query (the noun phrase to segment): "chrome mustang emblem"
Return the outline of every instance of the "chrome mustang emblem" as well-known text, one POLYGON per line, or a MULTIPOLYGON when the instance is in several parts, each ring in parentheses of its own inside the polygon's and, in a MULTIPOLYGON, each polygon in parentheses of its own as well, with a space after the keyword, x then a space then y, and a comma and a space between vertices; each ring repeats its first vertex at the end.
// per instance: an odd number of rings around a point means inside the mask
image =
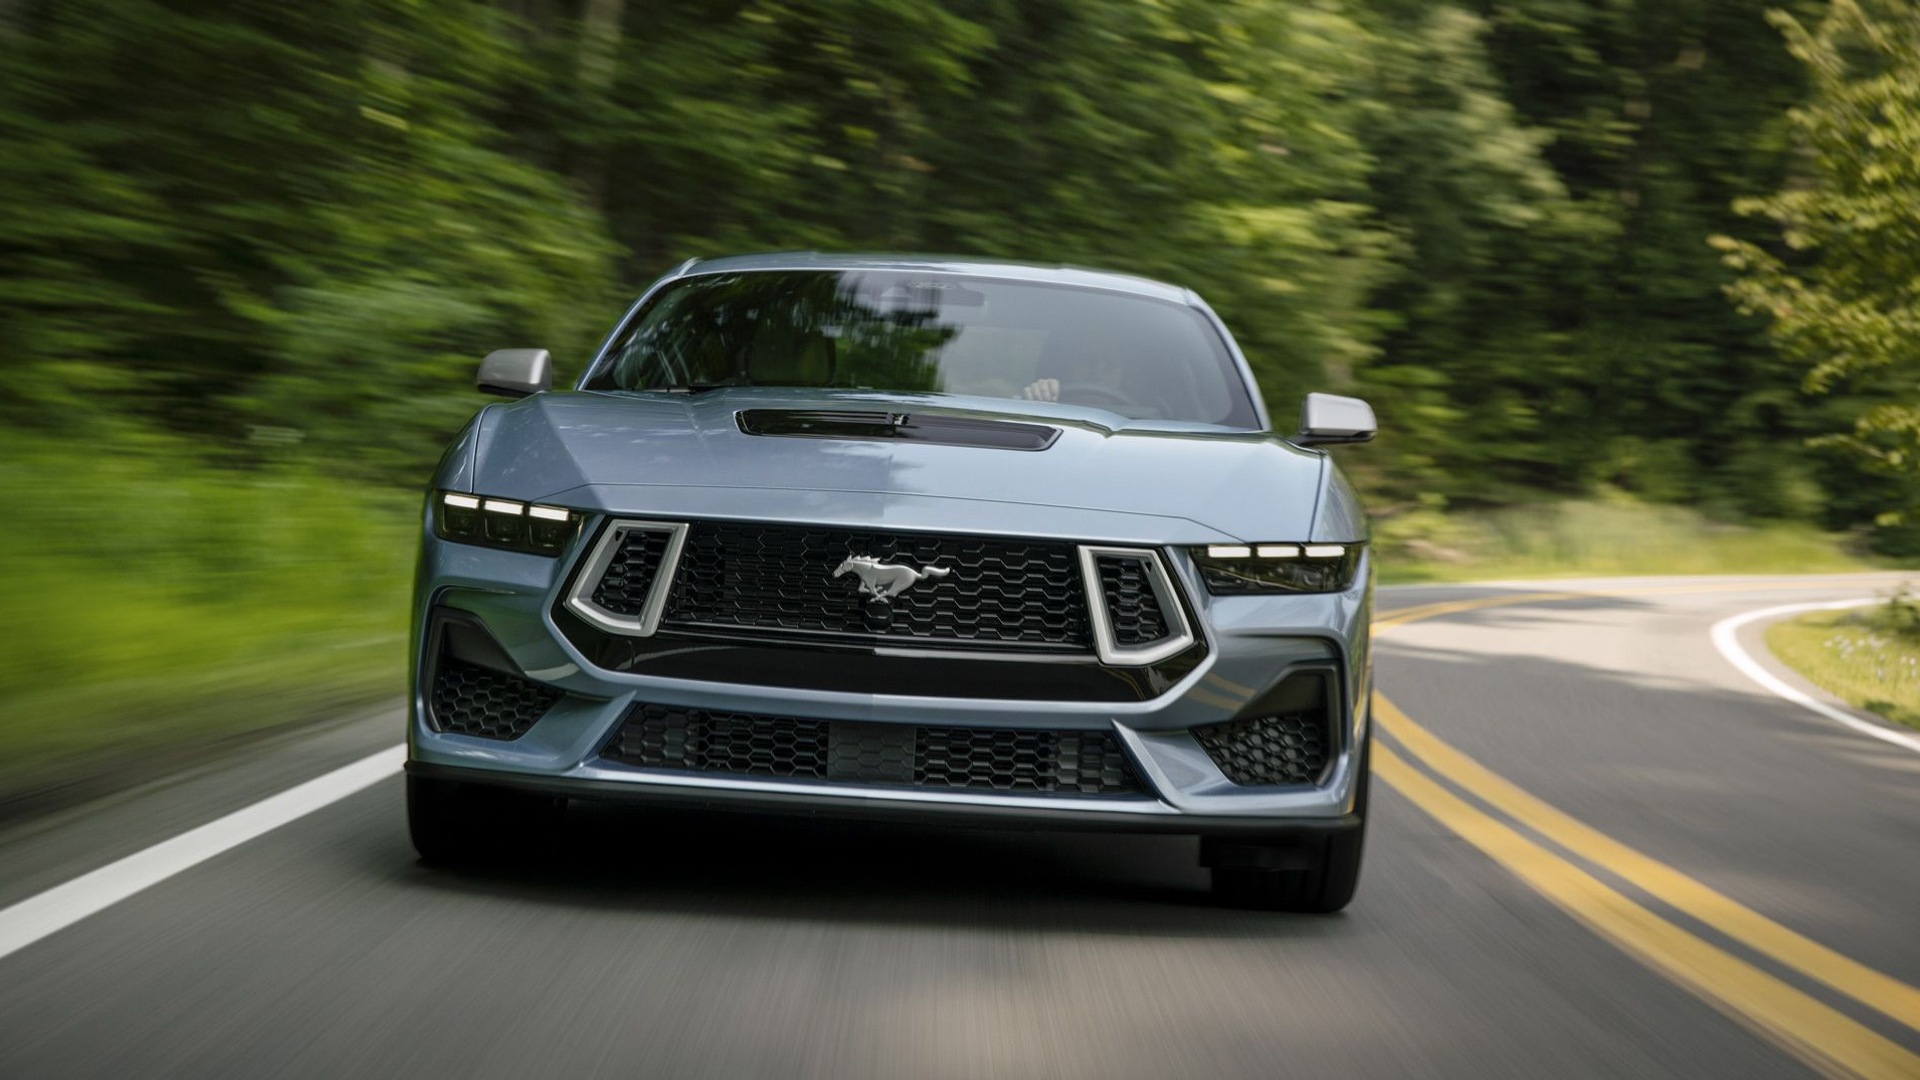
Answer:
POLYGON ((904 565, 883 563, 871 556, 850 556, 835 569, 833 576, 837 578, 851 571, 861 580, 859 592, 880 601, 887 601, 927 578, 946 577, 951 571, 947 568, 930 566, 918 571, 904 565))

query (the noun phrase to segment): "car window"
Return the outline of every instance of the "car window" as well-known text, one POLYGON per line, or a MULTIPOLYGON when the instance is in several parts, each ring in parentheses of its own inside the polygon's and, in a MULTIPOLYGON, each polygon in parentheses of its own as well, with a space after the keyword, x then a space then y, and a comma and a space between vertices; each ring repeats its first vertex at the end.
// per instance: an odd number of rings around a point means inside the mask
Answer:
POLYGON ((1188 305, 1126 293, 1052 284, 902 271, 753 271, 689 277, 662 288, 626 327, 588 389, 640 391, 736 385, 857 388, 1051 400, 1098 406, 1128 417, 1257 427, 1251 398, 1219 334, 1202 314, 1188 305))

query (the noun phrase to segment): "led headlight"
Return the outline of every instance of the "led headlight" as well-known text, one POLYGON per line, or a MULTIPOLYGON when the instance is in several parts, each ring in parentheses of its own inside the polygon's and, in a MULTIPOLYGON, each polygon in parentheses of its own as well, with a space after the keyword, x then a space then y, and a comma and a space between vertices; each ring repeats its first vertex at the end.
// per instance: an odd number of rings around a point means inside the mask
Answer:
POLYGON ((1343 591, 1353 583, 1363 545, 1354 544, 1288 544, 1212 545, 1191 549, 1190 553, 1201 572, 1209 594, 1232 595, 1279 593, 1322 593, 1343 591))
POLYGON ((529 553, 555 555, 561 553, 578 532, 585 515, 564 508, 451 492, 438 492, 432 507, 434 532, 442 539, 529 553))

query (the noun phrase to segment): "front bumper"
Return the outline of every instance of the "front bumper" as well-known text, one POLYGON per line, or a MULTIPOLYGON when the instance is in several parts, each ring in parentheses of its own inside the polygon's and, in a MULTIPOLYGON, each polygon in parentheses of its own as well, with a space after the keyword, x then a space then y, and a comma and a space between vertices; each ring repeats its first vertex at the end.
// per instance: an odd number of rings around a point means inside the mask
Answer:
POLYGON ((970 827, 1151 834, 1158 833, 1270 839, 1330 835, 1361 827, 1360 817, 1352 812, 1324 818, 1277 819, 1270 816, 1232 816, 1176 813, 1124 814, 1085 809, 1057 800, 1038 808, 1013 800, 996 799, 967 802, 904 799, 897 790, 854 789, 823 793, 800 790, 760 790, 732 785, 700 787, 542 776, 409 761, 408 774, 438 781, 481 784, 540 795, 607 800, 666 809, 710 813, 772 814, 794 819, 861 821, 907 825, 949 824, 970 827))
MULTIPOLYGON (((717 810, 752 810, 804 815, 1219 835, 1312 832, 1350 827, 1367 719, 1369 570, 1365 567, 1345 594, 1211 598, 1177 550, 1169 561, 1192 604, 1208 648, 1204 659, 1165 691, 1148 699, 1099 702, 865 693, 619 672, 596 666, 555 625, 554 606, 575 553, 556 559, 443 542, 425 535, 418 582, 409 770, 423 776, 503 784, 580 797, 613 796, 717 810), (600 756, 636 703, 680 708, 921 726, 1104 732, 1121 743, 1144 790, 1139 795, 1091 797, 957 789, 883 787, 790 778, 638 768, 600 756), (429 670, 430 620, 435 609, 450 609, 478 621, 520 672, 565 694, 519 739, 502 740, 438 731, 428 722, 423 673, 429 670), (1239 717, 1291 672, 1333 671, 1335 695, 1329 765, 1316 783, 1244 787, 1230 782, 1198 743, 1190 729, 1239 717)), ((707 647, 690 641, 689 655, 707 647)))

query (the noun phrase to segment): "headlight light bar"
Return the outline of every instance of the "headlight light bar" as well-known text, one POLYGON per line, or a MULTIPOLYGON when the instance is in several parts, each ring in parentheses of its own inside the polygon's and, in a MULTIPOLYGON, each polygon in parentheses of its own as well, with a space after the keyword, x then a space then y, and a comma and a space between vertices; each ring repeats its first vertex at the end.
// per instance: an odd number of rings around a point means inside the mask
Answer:
POLYGON ((1210 595, 1235 595, 1286 593, 1323 593, 1345 591, 1352 583, 1363 548, 1361 544, 1264 543, 1215 545, 1190 549, 1190 554, 1199 569, 1210 595))
POLYGON ((576 536, 586 515, 564 508, 455 492, 437 492, 432 505, 434 535, 446 540, 521 552, 552 556, 560 554, 576 536))

